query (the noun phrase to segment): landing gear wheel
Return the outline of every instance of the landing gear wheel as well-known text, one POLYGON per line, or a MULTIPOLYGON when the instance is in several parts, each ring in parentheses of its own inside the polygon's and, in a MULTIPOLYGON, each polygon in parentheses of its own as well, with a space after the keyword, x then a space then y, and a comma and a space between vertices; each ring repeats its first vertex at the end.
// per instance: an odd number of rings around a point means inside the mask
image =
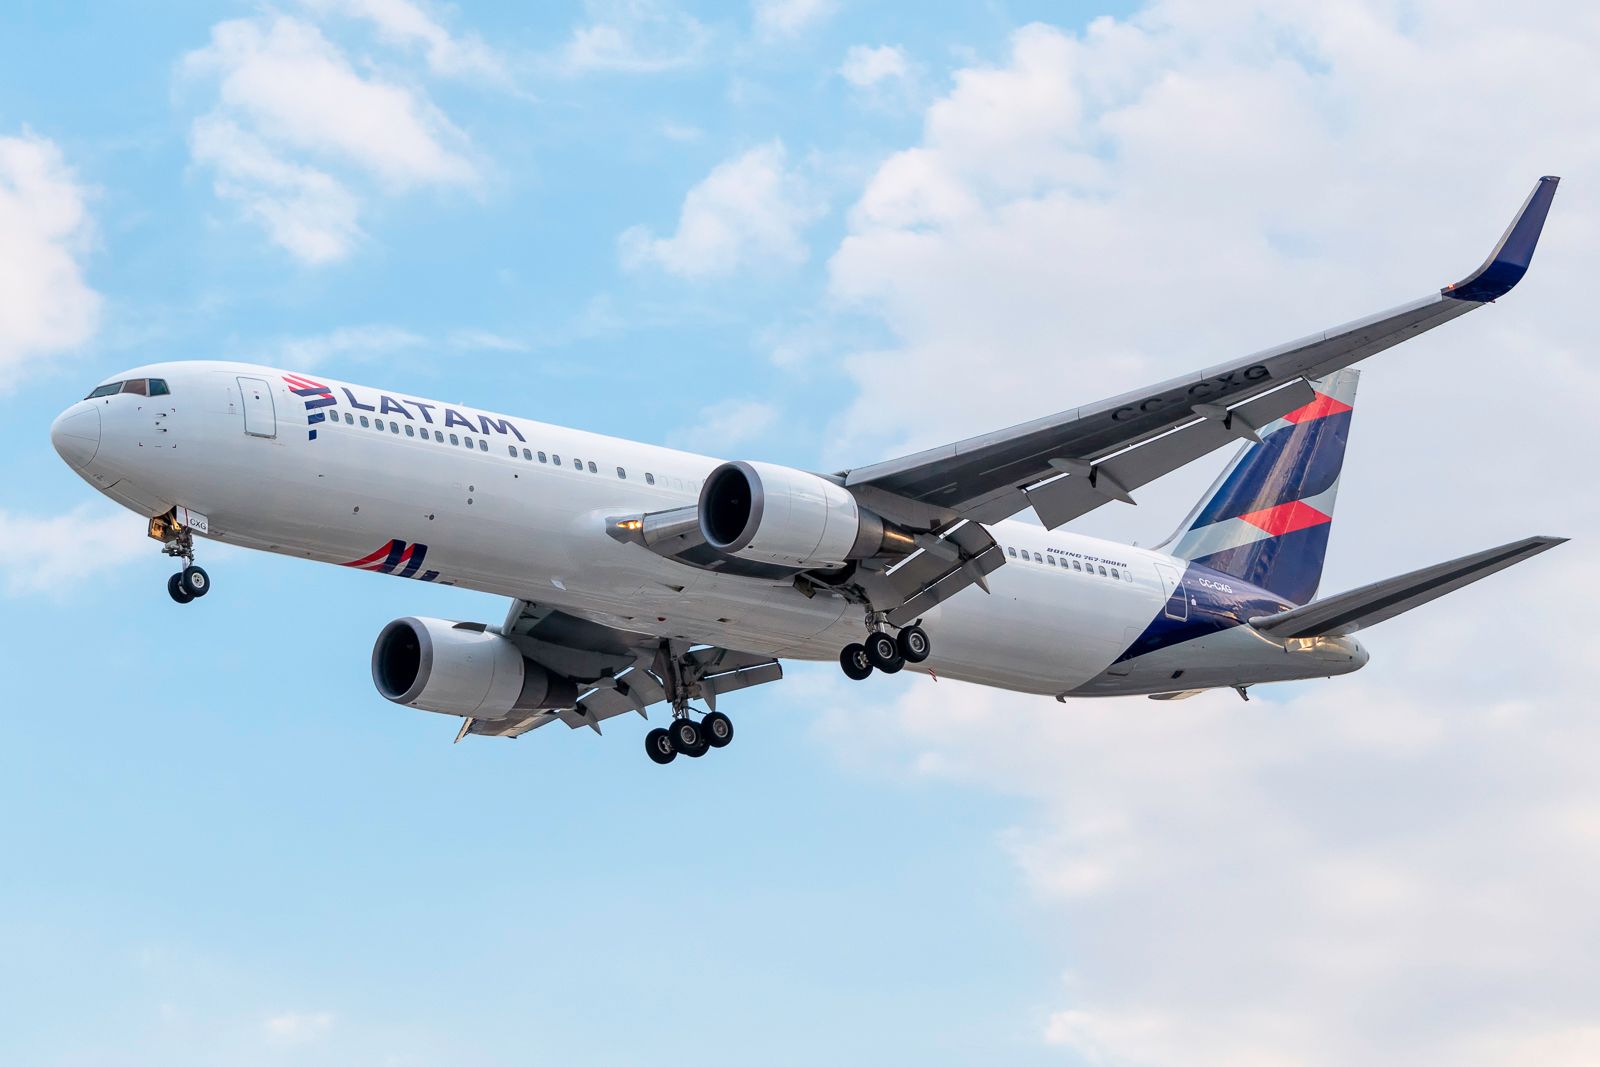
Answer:
POLYGON ((645 740, 645 747, 650 758, 658 764, 667 765, 675 759, 677 752, 672 743, 667 730, 660 728, 655 728, 648 731, 645 740))
POLYGON ((901 656, 895 639, 886 633, 879 632, 869 635, 865 643, 866 654, 872 666, 881 671, 890 674, 898 672, 904 665, 905 661, 901 656))
POLYGON ((180 574, 174 574, 169 577, 167 587, 169 594, 174 601, 180 604, 186 604, 194 599, 194 594, 190 593, 183 587, 180 574))
POLYGON ((180 586, 193 598, 203 597, 209 590, 209 576, 200 566, 190 565, 181 572, 178 577, 180 586))
POLYGON ((868 657, 867 649, 861 643, 853 643, 848 645, 841 651, 839 659, 844 673, 853 680, 863 680, 870 676, 873 670, 873 663, 868 657))
POLYGON ((901 629, 896 639, 897 649, 903 659, 911 663, 921 663, 927 659, 931 651, 931 645, 927 633, 920 626, 913 624, 901 629))
POLYGON ((730 743, 733 737, 733 729, 731 721, 727 716, 718 712, 710 712, 705 716, 700 724, 701 733, 709 746, 715 748, 721 748, 730 743))
POLYGON ((704 755, 709 746, 700 727, 689 718, 676 719, 669 729, 670 741, 673 748, 677 753, 694 758, 704 755))

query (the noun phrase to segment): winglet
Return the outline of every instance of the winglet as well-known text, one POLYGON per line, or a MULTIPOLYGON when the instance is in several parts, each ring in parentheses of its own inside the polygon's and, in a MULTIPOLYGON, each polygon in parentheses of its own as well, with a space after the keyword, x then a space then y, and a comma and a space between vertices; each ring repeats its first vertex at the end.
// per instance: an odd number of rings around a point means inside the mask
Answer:
POLYGON ((1540 178, 1531 194, 1486 261, 1469 276, 1441 290, 1442 295, 1466 301, 1486 302, 1495 300, 1509 292, 1527 272, 1560 178, 1553 175, 1540 178))

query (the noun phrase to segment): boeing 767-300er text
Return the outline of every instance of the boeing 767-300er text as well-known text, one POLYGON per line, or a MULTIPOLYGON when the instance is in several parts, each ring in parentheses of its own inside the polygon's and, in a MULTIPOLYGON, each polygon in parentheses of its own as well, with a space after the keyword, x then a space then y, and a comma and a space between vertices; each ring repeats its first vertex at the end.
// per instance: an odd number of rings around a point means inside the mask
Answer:
POLYGON ((821 474, 763 462, 721 460, 264 366, 212 361, 160 363, 120 373, 65 410, 51 427, 55 449, 90 485, 149 520, 149 533, 186 564, 168 585, 180 604, 208 594, 211 579, 193 562, 198 537, 408 578, 508 595, 512 604, 500 625, 410 617, 388 623, 370 657, 374 684, 389 701, 462 718, 460 733, 513 737, 555 721, 600 732, 603 720, 665 702, 672 722, 647 732, 646 751, 660 764, 728 744, 733 724, 715 705, 727 693, 781 678, 780 658, 837 659, 851 679, 908 669, 1056 698, 1146 694, 1158 698, 1355 672, 1369 657, 1352 634, 1546 550, 1562 539, 1536 536, 1316 600, 1357 385, 1356 362, 1503 297, 1525 274, 1559 180, 1545 176, 1479 270, 1414 302, 1210 369, 968 440, 852 470, 821 474), (1077 518, 1233 441, 1243 446, 1162 552, 1064 532, 1077 518), (1030 507, 1042 525, 1011 519, 1030 507))

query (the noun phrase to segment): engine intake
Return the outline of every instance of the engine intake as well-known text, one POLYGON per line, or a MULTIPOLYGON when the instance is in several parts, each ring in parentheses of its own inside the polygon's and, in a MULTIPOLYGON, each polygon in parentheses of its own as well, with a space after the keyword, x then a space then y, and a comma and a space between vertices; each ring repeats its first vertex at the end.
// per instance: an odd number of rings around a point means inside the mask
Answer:
POLYGON ((700 529, 707 543, 720 551, 743 558, 806 568, 833 566, 882 554, 903 555, 916 549, 911 536, 859 505, 850 490, 818 475, 774 464, 741 461, 722 464, 706 479, 699 500, 700 529))
POLYGON ((378 692, 390 701, 419 709, 474 718, 502 718, 513 713, 572 706, 578 696, 576 683, 525 658, 513 642, 477 624, 408 616, 387 624, 377 637, 372 654, 372 677, 378 692))

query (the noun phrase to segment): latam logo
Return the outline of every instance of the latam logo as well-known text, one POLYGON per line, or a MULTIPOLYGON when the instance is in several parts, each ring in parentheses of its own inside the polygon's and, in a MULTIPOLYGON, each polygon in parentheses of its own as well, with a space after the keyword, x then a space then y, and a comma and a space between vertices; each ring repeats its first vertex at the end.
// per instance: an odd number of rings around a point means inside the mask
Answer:
POLYGON ((308 439, 313 441, 317 439, 318 433, 316 425, 325 421, 325 413, 317 409, 330 406, 336 403, 329 387, 313 380, 297 375, 284 375, 283 379, 293 394, 303 399, 307 413, 308 439))
POLYGON ((440 576, 435 570, 420 571, 428 551, 428 546, 418 543, 408 543, 399 539, 392 539, 385 545, 367 556, 341 564, 349 567, 431 582, 440 576))

